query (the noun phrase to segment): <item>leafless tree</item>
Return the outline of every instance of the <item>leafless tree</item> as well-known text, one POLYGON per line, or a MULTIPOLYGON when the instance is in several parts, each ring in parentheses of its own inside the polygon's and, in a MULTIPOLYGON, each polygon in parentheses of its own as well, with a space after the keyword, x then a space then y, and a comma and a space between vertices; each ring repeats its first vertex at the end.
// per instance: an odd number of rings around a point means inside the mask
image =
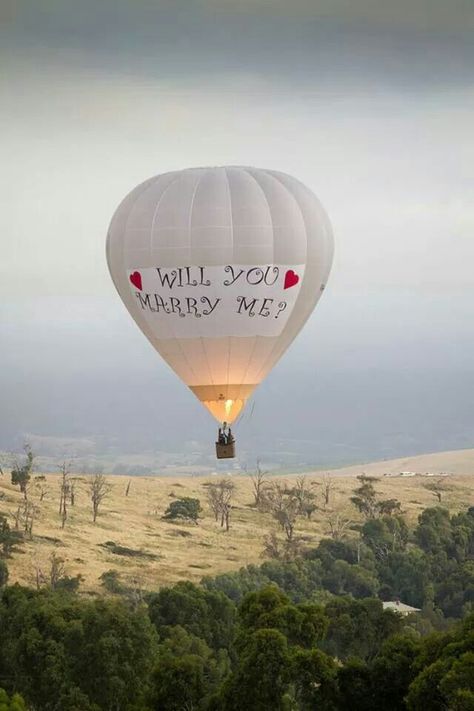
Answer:
POLYGON ((306 516, 309 520, 317 507, 315 502, 316 496, 313 489, 320 484, 317 482, 308 483, 307 477, 304 475, 296 478, 296 483, 293 488, 293 492, 298 502, 298 507, 297 514, 306 516))
POLYGON ((33 527, 38 514, 40 510, 34 503, 29 501, 25 501, 25 502, 22 514, 23 520, 23 527, 24 531, 28 536, 31 540, 33 537, 33 527))
POLYGON ((64 528, 67 518, 67 505, 70 494, 70 486, 69 475, 70 473, 69 464, 64 461, 62 465, 59 468, 61 476, 60 483, 60 491, 59 514, 61 518, 61 528, 64 528))
POLYGON ((250 473, 250 478, 252 483, 254 499, 254 504, 253 504, 256 508, 260 508, 262 502, 264 490, 268 483, 268 472, 262 470, 260 464, 260 460, 257 459, 255 472, 250 473))
POLYGON ((329 506, 331 493, 334 487, 334 481, 330 473, 323 474, 322 483, 322 495, 325 508, 328 504, 329 506))
POLYGON ((350 519, 341 515, 340 513, 334 512, 327 517, 326 522, 328 528, 325 534, 330 536, 334 540, 340 540, 346 537, 348 531, 354 522, 350 519))
POLYGON ((280 540, 274 531, 263 538, 264 546, 261 556, 278 560, 288 561, 293 560, 301 553, 300 542, 298 539, 287 540, 280 540))
POLYGON ((221 527, 225 527, 228 532, 230 527, 230 522, 231 502, 235 487, 231 481, 225 480, 221 480, 220 484, 221 498, 221 527))
POLYGON ((219 486, 211 482, 207 487, 206 496, 210 507, 214 515, 215 521, 217 522, 219 518, 221 503, 221 497, 220 490, 219 486))
POLYGON ((207 499, 216 521, 220 520, 221 527, 225 527, 227 532, 230 528, 230 517, 232 506, 231 504, 233 495, 235 491, 235 486, 233 482, 227 479, 223 479, 216 483, 212 482, 207 484, 207 499))
POLYGON ((88 488, 92 503, 93 522, 95 523, 96 521, 100 506, 105 499, 109 496, 112 489, 112 485, 107 480, 105 476, 101 473, 96 473, 89 482, 88 488))
POLYGON ((42 502, 48 490, 46 479, 44 475, 38 475, 34 477, 34 486, 38 493, 40 502, 42 502))
POLYGON ((10 511, 10 516, 11 516, 14 522, 14 524, 15 530, 19 530, 22 517, 22 513, 23 509, 22 505, 19 505, 16 510, 17 511, 11 512, 10 511))

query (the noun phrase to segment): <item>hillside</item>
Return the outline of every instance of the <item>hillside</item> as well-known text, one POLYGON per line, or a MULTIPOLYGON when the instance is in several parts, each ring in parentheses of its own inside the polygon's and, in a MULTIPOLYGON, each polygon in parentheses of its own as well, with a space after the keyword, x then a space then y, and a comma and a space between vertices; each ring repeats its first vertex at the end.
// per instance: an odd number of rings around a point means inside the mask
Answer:
MULTIPOLYGON (((87 489, 88 477, 83 475, 76 484, 75 506, 69 508, 64 530, 58 513, 60 480, 58 474, 48 474, 44 483, 45 493, 41 502, 39 487, 30 484, 28 497, 37 508, 32 540, 25 540, 8 561, 11 582, 34 584, 38 570, 47 573, 51 553, 55 551, 65 561, 67 575, 83 575, 82 591, 97 591, 101 589, 100 574, 115 569, 123 581, 140 588, 152 589, 183 579, 198 581, 202 576, 240 568, 245 565, 260 562, 264 536, 273 531, 278 532, 278 525, 269 513, 261 513, 253 507, 252 482, 248 476, 232 476, 235 489, 229 532, 225 532, 214 519, 206 500, 206 481, 217 481, 218 477, 137 477, 109 476, 113 490, 102 506, 96 524, 92 523, 91 508, 87 489), (171 501, 182 496, 198 497, 203 508, 199 524, 164 522, 162 515, 171 501), (129 481, 131 482, 129 496, 124 495, 129 481), (130 550, 113 549, 113 544, 130 550)), ((313 485, 318 507, 311 520, 299 516, 294 532, 308 544, 315 543, 328 532, 330 519, 336 514, 356 522, 359 516, 349 499, 357 483, 353 477, 362 472, 381 476, 375 487, 382 497, 399 499, 408 518, 414 520, 423 508, 437 503, 433 493, 424 487, 431 479, 420 476, 407 478, 382 476, 386 473, 402 471, 449 471, 454 473, 444 479, 443 504, 454 511, 474 504, 472 481, 467 475, 474 460, 474 450, 427 455, 346 468, 331 472, 332 487, 328 506, 324 505, 322 494, 322 472, 307 475, 307 483, 313 485)), ((10 482, 9 474, 0 478, 0 511, 14 528, 14 514, 22 504, 23 496, 10 482)), ((270 480, 295 484, 295 475, 270 477, 270 480)))
POLYGON ((362 471, 370 475, 397 474, 401 472, 413 472, 422 474, 429 473, 434 475, 439 474, 450 474, 462 476, 474 474, 474 448, 457 450, 438 452, 379 461, 349 466, 333 470, 334 475, 355 476, 362 471))

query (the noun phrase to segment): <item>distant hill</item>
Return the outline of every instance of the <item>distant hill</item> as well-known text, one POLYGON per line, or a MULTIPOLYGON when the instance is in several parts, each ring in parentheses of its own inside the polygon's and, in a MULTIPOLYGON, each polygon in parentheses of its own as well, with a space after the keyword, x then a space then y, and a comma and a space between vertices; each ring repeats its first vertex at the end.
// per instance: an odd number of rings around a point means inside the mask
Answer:
POLYGON ((474 475, 474 448, 431 453, 353 465, 331 470, 333 474, 344 476, 358 475, 362 472, 372 475, 395 474, 402 472, 412 472, 422 474, 428 473, 433 474, 474 475))

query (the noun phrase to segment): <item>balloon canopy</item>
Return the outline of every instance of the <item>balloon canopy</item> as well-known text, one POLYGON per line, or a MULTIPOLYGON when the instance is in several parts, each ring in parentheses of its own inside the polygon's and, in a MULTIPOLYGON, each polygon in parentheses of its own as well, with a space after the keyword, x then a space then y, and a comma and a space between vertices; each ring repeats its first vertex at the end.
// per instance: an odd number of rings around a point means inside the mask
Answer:
POLYGON ((289 346, 313 310, 326 284, 333 258, 333 239, 329 220, 315 195, 298 180, 277 171, 234 166, 228 167, 194 168, 158 175, 141 184, 126 196, 113 216, 107 238, 107 259, 112 278, 120 296, 134 320, 156 350, 219 422, 233 422, 258 384, 262 381, 289 346))

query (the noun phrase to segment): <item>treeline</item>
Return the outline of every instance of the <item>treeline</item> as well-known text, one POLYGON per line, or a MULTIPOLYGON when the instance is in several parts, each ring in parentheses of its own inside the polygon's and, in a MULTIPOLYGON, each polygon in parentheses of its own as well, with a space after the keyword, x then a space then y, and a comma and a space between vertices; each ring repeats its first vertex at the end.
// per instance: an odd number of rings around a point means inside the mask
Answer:
MULTIPOLYGON (((465 711, 474 709, 474 515, 474 509, 453 516, 439 507, 424 510, 412 532, 400 515, 383 513, 362 523, 358 540, 329 538, 291 560, 273 560, 232 573, 202 580, 200 587, 185 581, 149 594, 131 596, 114 570, 102 579, 105 587, 120 594, 104 599, 87 599, 61 588, 36 590, 4 585, 0 597, 0 688, 0 708, 21 710, 26 707, 38 711, 241 711, 297 711, 350 709, 354 711, 417 709, 465 711), (382 600, 397 598, 422 610, 407 618, 383 608, 382 600)), ((3 561, 0 579, 7 583, 7 567, 3 561)), ((7 527, 3 529, 4 544, 12 544, 7 527)))

